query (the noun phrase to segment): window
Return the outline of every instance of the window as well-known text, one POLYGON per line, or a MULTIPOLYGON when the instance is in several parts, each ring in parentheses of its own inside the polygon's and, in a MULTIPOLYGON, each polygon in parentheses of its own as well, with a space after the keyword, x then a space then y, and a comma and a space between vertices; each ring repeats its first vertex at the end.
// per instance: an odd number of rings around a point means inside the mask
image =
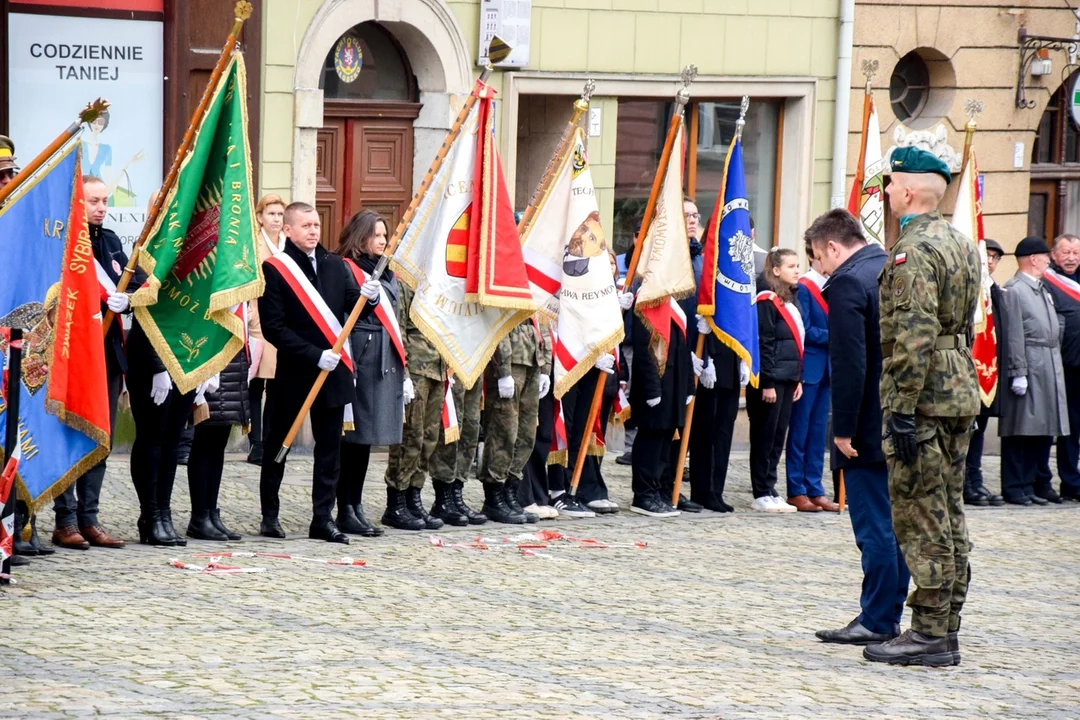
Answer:
POLYGON ((392 35, 377 23, 367 22, 354 27, 340 37, 327 56, 320 85, 326 100, 373 100, 412 101, 416 98, 415 80, 405 55, 392 35))
POLYGON ((926 105, 930 90, 930 71, 925 61, 915 50, 902 57, 896 67, 890 80, 890 100, 894 113, 899 120, 906 121, 919 117, 926 105))

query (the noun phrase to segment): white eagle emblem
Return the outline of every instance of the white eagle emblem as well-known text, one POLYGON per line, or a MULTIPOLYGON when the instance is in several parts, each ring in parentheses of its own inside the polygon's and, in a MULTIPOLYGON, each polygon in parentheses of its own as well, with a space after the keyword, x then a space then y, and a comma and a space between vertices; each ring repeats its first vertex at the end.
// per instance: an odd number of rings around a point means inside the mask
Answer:
POLYGON ((756 280, 754 274, 753 247, 753 240, 739 229, 729 240, 728 252, 731 260, 739 266, 749 280, 750 292, 751 297, 756 294, 755 290, 756 280))

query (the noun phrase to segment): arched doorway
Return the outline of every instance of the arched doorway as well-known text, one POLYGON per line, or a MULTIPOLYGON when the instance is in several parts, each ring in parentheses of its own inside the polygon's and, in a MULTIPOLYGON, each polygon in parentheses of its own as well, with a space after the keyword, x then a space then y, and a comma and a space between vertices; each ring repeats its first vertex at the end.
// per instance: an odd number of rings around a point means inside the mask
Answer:
POLYGON ((1058 235, 1066 231, 1075 232, 1080 226, 1080 127, 1074 119, 1072 111, 1074 87, 1080 75, 1079 71, 1072 74, 1051 97, 1041 118, 1032 151, 1030 192, 1027 234, 1042 237, 1049 243, 1058 235))
POLYGON ((340 231, 348 217, 362 209, 375 210, 386 217, 390 228, 394 228, 407 207, 412 195, 413 147, 413 122, 420 113, 416 80, 406 55, 393 35, 379 23, 368 21, 360 24, 343 33, 326 56, 320 86, 323 91, 323 127, 318 131, 316 151, 316 207, 322 217, 324 246, 335 249, 340 231))

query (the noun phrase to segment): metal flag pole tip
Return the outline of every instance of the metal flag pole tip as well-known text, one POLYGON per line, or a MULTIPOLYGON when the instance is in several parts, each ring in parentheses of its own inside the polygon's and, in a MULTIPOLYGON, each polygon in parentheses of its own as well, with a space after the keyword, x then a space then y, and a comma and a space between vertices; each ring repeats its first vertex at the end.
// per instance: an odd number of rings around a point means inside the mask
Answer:
POLYGON ((742 132, 746 124, 746 116, 749 108, 750 100, 748 95, 744 95, 741 101, 740 108, 740 114, 736 124, 735 134, 737 139, 741 139, 742 132))
POLYGON ((247 20, 251 17, 253 10, 252 3, 248 0, 239 0, 234 7, 234 18, 237 20, 242 22, 247 20))
POLYGON ((691 64, 685 67, 680 75, 682 86, 677 93, 676 98, 680 105, 685 105, 688 103, 690 96, 689 88, 696 78, 698 73, 697 65, 691 64))
POLYGON ((591 98, 595 92, 596 86, 594 80, 590 78, 586 82, 584 86, 580 98, 575 103, 575 109, 585 112, 588 108, 591 102, 591 98))
POLYGON ((861 63, 861 69, 862 73, 866 79, 866 94, 870 94, 872 79, 879 69, 879 61, 877 60, 864 59, 861 63))
POLYGON ((984 106, 981 100, 968 99, 965 103, 965 112, 968 116, 968 121, 967 126, 974 129, 976 125, 976 117, 983 112, 984 106))

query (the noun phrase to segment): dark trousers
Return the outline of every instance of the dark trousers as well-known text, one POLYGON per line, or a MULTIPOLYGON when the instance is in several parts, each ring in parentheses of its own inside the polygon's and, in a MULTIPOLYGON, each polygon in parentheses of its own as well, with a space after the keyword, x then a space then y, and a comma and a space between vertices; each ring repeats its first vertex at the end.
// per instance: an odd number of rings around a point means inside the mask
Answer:
MULTIPOLYGON (((518 500, 524 507, 532 504, 549 505, 549 472, 548 459, 554 433, 554 394, 550 390, 547 395, 539 400, 538 422, 533 451, 523 471, 523 481, 519 484, 518 500)), ((561 466, 555 466, 561 471, 561 466)))
POLYGON ((225 453, 232 430, 232 425, 210 425, 205 422, 195 425, 194 434, 187 469, 192 515, 216 509, 223 471, 225 453))
POLYGON ((1001 471, 1002 493, 1006 500, 1016 501, 1033 495, 1040 466, 1046 463, 1053 441, 1053 437, 1033 436, 1011 436, 1001 438, 1001 471))
POLYGON ((351 443, 343 440, 340 447, 340 475, 337 488, 337 499, 339 513, 345 505, 352 506, 360 505, 362 501, 363 490, 370 459, 371 446, 366 444, 351 443))
POLYGON ((740 389, 715 388, 711 390, 698 386, 689 445, 691 501, 709 505, 723 501, 735 423, 738 416, 740 389))
POLYGON ((804 383, 802 396, 798 402, 793 403, 786 447, 786 465, 787 497, 805 496, 818 497, 825 495, 822 480, 827 437, 830 396, 829 381, 818 383, 804 383))
MULTIPOLYGON (((312 492, 313 518, 318 521, 329 519, 333 510, 340 470, 340 450, 344 411, 343 407, 325 408, 318 397, 309 414, 315 444, 312 492)), ((273 454, 282 446, 292 424, 303 403, 304 397, 293 393, 281 393, 276 383, 268 387, 268 403, 274 403, 274 411, 267 426, 266 444, 272 453, 263 464, 260 477, 261 510, 264 518, 277 518, 280 510, 279 492, 286 464, 273 461, 273 454)))
MULTIPOLYGON (((57 528, 73 525, 83 528, 97 526, 100 492, 106 472, 106 460, 103 460, 84 474, 55 499, 54 506, 57 528)), ((122 388, 123 374, 117 374, 108 376, 107 383, 110 413, 111 435, 115 430, 118 398, 122 388)))
POLYGON ((901 618, 910 580, 910 575, 893 530, 887 467, 885 462, 868 467, 849 467, 844 470, 845 484, 852 527, 861 556, 863 577, 860 601, 861 613, 858 621, 874 633, 891 633, 901 618))
POLYGON ((776 402, 766 403, 762 398, 762 390, 746 387, 746 406, 750 429, 750 465, 753 496, 757 498, 769 495, 777 496, 775 489, 777 481, 779 459, 783 450, 790 419, 796 383, 777 382, 775 386, 776 402))
POLYGON ((1070 368, 1064 372, 1070 430, 1070 435, 1060 437, 1057 441, 1057 461, 1062 493, 1074 496, 1080 496, 1080 438, 1080 369, 1070 368))
MULTIPOLYGON (((592 428, 586 427, 590 408, 597 381, 603 371, 592 369, 567 391, 561 400, 568 442, 568 464, 563 473, 564 481, 555 483, 561 487, 552 486, 551 490, 568 490, 579 451, 587 451, 592 428)), ((600 472, 600 457, 586 455, 584 462, 582 472, 579 482, 578 494, 584 502, 608 498, 608 491, 600 472)), ((606 419, 610 414, 614 398, 604 400, 601 409, 601 433, 606 432, 606 419)))
POLYGON ((171 509, 171 495, 176 473, 178 441, 190 414, 194 391, 182 395, 174 385, 163 405, 155 405, 150 395, 152 376, 129 372, 127 379, 132 412, 136 430, 130 461, 130 473, 138 496, 143 517, 148 519, 156 512, 171 509))
POLYGON ((967 454, 965 470, 965 493, 969 494, 984 486, 984 479, 981 466, 985 442, 985 433, 990 419, 989 410, 984 407, 976 419, 967 454))
POLYGON ((662 429, 648 429, 639 427, 635 442, 632 460, 632 485, 635 505, 651 496, 658 498, 666 503, 670 503, 671 492, 664 493, 666 487, 665 478, 668 472, 673 442, 674 428, 662 429))
POLYGON ((253 378, 249 384, 249 404, 251 416, 251 429, 248 437, 250 444, 263 443, 263 410, 262 406, 265 389, 268 381, 263 378, 253 378))

